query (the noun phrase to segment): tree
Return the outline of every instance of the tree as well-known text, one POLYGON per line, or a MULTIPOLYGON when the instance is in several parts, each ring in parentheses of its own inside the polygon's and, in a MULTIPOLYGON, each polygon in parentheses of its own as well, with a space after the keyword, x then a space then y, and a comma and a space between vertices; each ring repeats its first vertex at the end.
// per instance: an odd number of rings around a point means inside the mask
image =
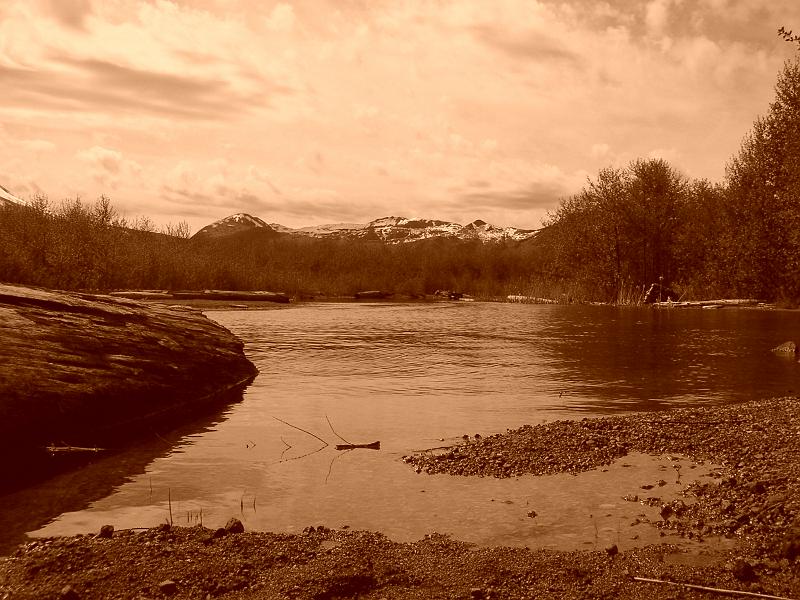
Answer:
POLYGON ((740 292, 770 299, 782 298, 794 302, 800 300, 800 233, 798 229, 800 225, 800 62, 795 59, 785 63, 775 88, 776 95, 766 115, 756 120, 750 133, 746 136, 738 153, 728 163, 726 173, 728 203, 734 229, 728 232, 724 244, 726 253, 734 258, 732 276, 735 286, 740 292))
POLYGON ((633 161, 625 170, 610 167, 601 170, 595 180, 589 180, 586 187, 578 194, 562 201, 554 214, 549 217, 546 238, 551 247, 548 253, 552 275, 579 281, 585 293, 593 287, 595 293, 589 292, 589 296, 607 300, 617 300, 634 288, 639 288, 662 278, 668 285, 678 271, 676 251, 682 207, 686 202, 688 186, 686 178, 662 159, 641 159, 633 161))

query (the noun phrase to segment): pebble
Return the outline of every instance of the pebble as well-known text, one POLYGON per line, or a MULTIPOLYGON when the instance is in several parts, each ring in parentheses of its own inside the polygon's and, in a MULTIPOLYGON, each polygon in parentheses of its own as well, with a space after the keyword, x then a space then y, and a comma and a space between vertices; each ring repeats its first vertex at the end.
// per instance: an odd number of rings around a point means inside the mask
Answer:
POLYGON ((114 526, 106 524, 101 527, 98 536, 106 539, 112 537, 114 532, 114 526))
POLYGON ((177 585, 175 581, 171 580, 164 580, 158 584, 159 590, 162 593, 166 595, 174 595, 177 591, 177 585))
POLYGON ((244 533, 244 527, 242 523, 239 519, 231 517, 225 526, 225 531, 228 533, 233 534, 244 533))

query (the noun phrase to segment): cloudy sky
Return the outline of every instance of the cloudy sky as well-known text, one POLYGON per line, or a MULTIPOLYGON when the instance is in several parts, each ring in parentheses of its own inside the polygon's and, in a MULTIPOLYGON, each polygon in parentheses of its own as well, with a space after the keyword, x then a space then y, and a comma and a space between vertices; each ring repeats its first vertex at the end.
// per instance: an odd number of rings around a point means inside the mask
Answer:
POLYGON ((0 183, 22 198, 44 192, 51 200, 108 195, 126 216, 146 215, 159 225, 187 221, 193 230, 224 216, 243 211, 289 226, 366 221, 389 215, 437 218, 465 223, 480 218, 497 225, 535 228, 561 197, 577 192, 600 168, 641 157, 662 156, 689 176, 721 180, 725 165, 758 115, 767 111, 778 70, 797 49, 775 35, 779 25, 800 31, 800 2, 793 0, 341 0, 0 0, 0 183))

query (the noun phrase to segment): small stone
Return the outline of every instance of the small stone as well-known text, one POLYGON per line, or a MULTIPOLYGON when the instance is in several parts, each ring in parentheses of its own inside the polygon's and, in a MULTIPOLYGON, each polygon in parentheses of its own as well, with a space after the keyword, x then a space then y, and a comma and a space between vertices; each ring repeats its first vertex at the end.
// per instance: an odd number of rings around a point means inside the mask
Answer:
POLYGON ((730 569, 732 574, 740 581, 752 581, 756 579, 756 575, 752 566, 746 561, 740 558, 735 560, 730 569))
POLYGON ((797 351, 797 344, 793 341, 788 341, 772 349, 772 352, 780 353, 785 354, 795 354, 797 351))
POLYGON ((610 556, 614 556, 618 554, 619 550, 616 544, 612 544, 611 546, 606 547, 606 553, 610 556))
POLYGON ((168 595, 172 595, 177 592, 177 584, 172 580, 165 580, 158 584, 159 589, 163 594, 168 595))
POLYGON ((244 532, 244 527, 242 523, 239 519, 235 518, 231 518, 225 525, 225 530, 229 533, 235 534, 244 532))
POLYGON ((60 590, 59 595, 60 600, 77 600, 81 597, 77 592, 73 587, 74 586, 67 584, 60 590))
POLYGON ((528 512, 527 515, 529 518, 534 518, 537 516, 537 512, 534 510, 532 510, 528 512))
POLYGON ((113 537, 114 529, 113 525, 104 525, 100 528, 99 535, 100 538, 109 538, 113 537))
POLYGON ((471 588, 470 591, 470 598, 473 600, 480 600, 484 598, 484 593, 483 589, 479 588, 471 588))

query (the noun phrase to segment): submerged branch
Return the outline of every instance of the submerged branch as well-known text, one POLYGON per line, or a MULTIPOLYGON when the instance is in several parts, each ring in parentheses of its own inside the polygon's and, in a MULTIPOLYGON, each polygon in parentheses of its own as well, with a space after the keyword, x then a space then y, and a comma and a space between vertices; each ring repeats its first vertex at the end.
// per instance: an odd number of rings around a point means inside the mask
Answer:
POLYGON ((323 448, 329 446, 328 442, 316 435, 304 429, 290 423, 279 418, 273 416, 273 420, 274 419, 291 427, 307 434, 315 438, 324 444, 323 448))
POLYGON ((331 422, 327 415, 325 415, 325 417, 329 425, 331 430, 334 434, 334 435, 347 444, 351 444, 351 443, 340 435, 336 431, 333 427, 331 422))

